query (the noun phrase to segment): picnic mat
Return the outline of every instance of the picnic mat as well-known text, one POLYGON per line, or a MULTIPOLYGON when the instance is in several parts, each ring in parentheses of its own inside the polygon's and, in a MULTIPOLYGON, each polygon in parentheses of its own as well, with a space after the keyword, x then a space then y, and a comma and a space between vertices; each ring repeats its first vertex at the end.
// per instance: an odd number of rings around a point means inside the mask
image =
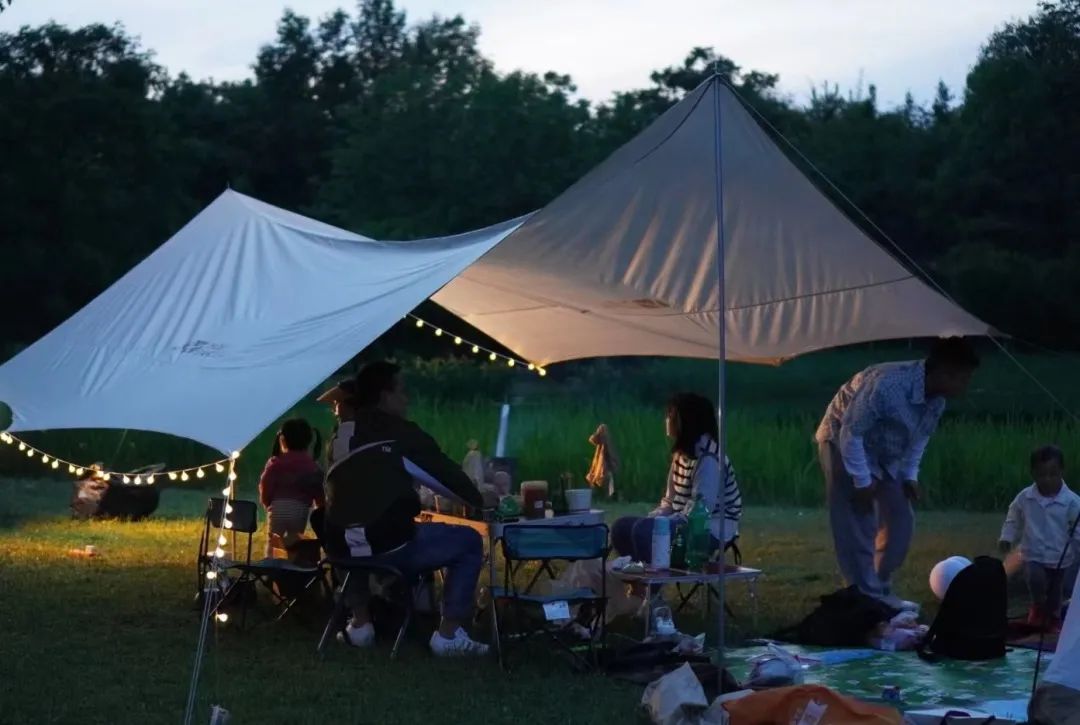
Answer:
MULTIPOLYGON (((945 660, 935 663, 924 662, 913 652, 879 652, 866 659, 813 667, 805 671, 806 683, 823 685, 842 693, 869 702, 881 702, 884 688, 888 686, 900 687, 903 708, 941 705, 969 706, 990 700, 1009 700, 1029 697, 1037 653, 1029 648, 1009 651, 1005 658, 988 662, 968 662, 945 660)), ((726 654, 727 665, 734 676, 742 682, 750 671, 749 659, 768 651, 764 646, 729 650, 726 654)), ((830 648, 783 645, 789 652, 811 656, 830 648)), ((1043 671, 1051 657, 1043 655, 1043 671)))

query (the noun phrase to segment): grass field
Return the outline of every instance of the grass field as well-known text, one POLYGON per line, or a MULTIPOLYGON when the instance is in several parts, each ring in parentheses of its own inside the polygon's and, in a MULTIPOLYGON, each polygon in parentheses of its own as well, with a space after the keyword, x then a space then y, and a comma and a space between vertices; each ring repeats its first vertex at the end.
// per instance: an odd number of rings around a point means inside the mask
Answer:
MULTIPOLYGON (((57 481, 0 479, 0 608, 5 629, 0 641, 0 723, 157 724, 178 722, 183 709, 197 633, 197 614, 191 607, 194 556, 201 531, 199 517, 207 494, 189 490, 166 490, 156 518, 142 523, 74 522, 67 518, 68 485, 57 481), (92 560, 68 558, 69 548, 95 544, 102 556, 92 560)), ((227 625, 215 632, 205 664, 197 722, 205 722, 211 703, 221 704, 232 712, 234 723, 492 723, 551 722, 584 723, 633 722, 641 690, 604 677, 575 675, 545 650, 532 650, 507 677, 492 663, 434 661, 422 646, 430 631, 423 623, 398 662, 388 661, 388 645, 367 653, 334 648, 323 663, 313 657, 319 624, 294 620, 239 632, 227 625)), ((748 564, 765 568, 758 629, 750 628, 746 593, 738 586, 729 594, 740 619, 734 635, 745 638, 797 620, 838 583, 823 513, 819 510, 750 507, 745 516, 741 544, 748 564)), ((920 513, 916 543, 898 586, 904 595, 928 602, 927 572, 934 562, 954 553, 977 554, 992 550, 1000 522, 1000 515, 964 512, 920 513)), ((693 619, 682 621, 684 631, 699 631, 693 619)), ((618 511, 643 509, 624 505, 618 511)))
MULTIPOLYGON (((469 438, 479 439, 486 454, 493 453, 500 402, 511 400, 510 454, 519 458, 520 479, 550 479, 567 470, 581 480, 593 455, 587 437, 601 421, 610 425, 623 464, 617 483, 623 500, 651 500, 659 495, 666 471, 667 445, 663 435, 663 404, 673 390, 691 389, 716 397, 716 364, 680 360, 604 362, 553 367, 548 379, 472 361, 409 362, 407 379, 414 394, 413 417, 434 435, 453 458, 463 458, 469 438)), ((967 398, 952 405, 927 454, 922 474, 927 507, 1000 511, 1028 479, 1027 455, 1034 446, 1055 441, 1068 452, 1080 450, 1080 426, 1060 410, 1010 361, 1000 354, 988 354, 967 398)), ((747 501, 760 505, 820 505, 822 488, 811 438, 823 409, 838 386, 854 372, 875 361, 915 357, 919 351, 896 346, 826 352, 801 358, 779 368, 729 365, 729 446, 747 501)), ((115 469, 128 469, 159 461, 189 467, 221 456, 191 441, 136 431, 71 431, 26 435, 30 441, 47 451, 84 464, 103 459, 115 469)), ((1080 410, 1080 377, 1074 376, 1079 357, 1022 355, 1020 362, 1056 393, 1071 410, 1080 410)), ((276 426, 272 426, 247 447, 240 466, 241 492, 251 492, 268 454, 276 426)), ((27 477, 52 472, 0 446, 0 475, 27 477)), ((333 423, 326 407, 306 400, 285 415, 303 415, 328 434, 333 423)))

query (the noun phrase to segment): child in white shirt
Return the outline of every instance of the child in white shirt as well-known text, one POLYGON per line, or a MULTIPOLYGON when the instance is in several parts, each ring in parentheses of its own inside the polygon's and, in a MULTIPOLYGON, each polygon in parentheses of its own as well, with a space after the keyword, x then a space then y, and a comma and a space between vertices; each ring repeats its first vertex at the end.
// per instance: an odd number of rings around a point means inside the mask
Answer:
POLYGON ((1002 553, 1008 553, 1018 543, 1032 603, 1028 614, 1028 624, 1042 629, 1054 629, 1060 627, 1063 592, 1072 590, 1080 563, 1080 536, 1075 523, 1080 516, 1080 497, 1066 486, 1063 477, 1065 465, 1063 452, 1056 446, 1043 446, 1031 454, 1031 467, 1034 483, 1020 492, 1011 504, 1001 532, 999 546, 1002 553), (1061 554, 1067 546, 1063 560, 1061 554))

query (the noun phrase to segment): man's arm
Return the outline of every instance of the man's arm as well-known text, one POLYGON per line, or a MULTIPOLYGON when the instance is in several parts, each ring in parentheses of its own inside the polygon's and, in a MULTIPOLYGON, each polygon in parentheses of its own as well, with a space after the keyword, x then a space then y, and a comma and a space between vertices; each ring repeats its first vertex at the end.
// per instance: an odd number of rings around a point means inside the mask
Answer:
POLYGON ((433 438, 413 424, 408 441, 403 441, 403 453, 405 465, 410 474, 422 484, 439 492, 438 488, 444 488, 455 497, 472 506, 481 507, 484 503, 480 492, 458 464, 443 453, 433 438))
POLYGON ((869 488, 872 483, 872 476, 863 438, 881 418, 881 396, 875 383, 869 384, 855 393, 842 417, 839 439, 839 447, 844 467, 852 477, 856 488, 869 488))

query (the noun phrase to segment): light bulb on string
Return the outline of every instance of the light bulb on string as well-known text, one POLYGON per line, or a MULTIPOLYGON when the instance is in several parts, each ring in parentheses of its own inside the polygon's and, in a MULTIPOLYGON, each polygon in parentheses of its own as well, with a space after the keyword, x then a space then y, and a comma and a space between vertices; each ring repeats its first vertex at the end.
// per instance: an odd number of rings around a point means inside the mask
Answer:
POLYGON ((173 481, 177 481, 178 475, 174 472, 169 472, 168 475, 169 480, 173 481))
POLYGON ((232 521, 228 519, 224 519, 223 524, 224 528, 227 529, 232 529, 233 527, 233 523, 232 521))
POLYGON ((20 442, 18 448, 19 452, 25 451, 27 447, 24 442, 20 442))
POLYGON ((27 451, 27 457, 29 458, 33 458, 35 454, 35 452, 31 449, 27 451))
POLYGON ((58 469, 60 465, 59 461, 54 459, 52 462, 51 467, 53 470, 58 469))
POLYGON ((229 504, 225 504, 225 513, 230 515, 233 511, 233 506, 229 504))
POLYGON ((70 464, 68 466, 68 473, 70 474, 74 474, 76 470, 74 465, 70 464))
POLYGON ((180 479, 182 482, 186 482, 190 480, 190 478, 187 472, 185 471, 180 474, 180 479))
POLYGON ((215 472, 220 474, 224 472, 225 470, 224 466, 219 462, 219 463, 215 464, 215 472))
POLYGON ((239 451, 233 451, 230 455, 230 460, 234 461, 239 459, 240 455, 241 455, 239 451))
POLYGON ((75 471, 75 475, 81 478, 84 474, 84 469, 78 467, 75 471))
POLYGON ((538 368, 538 372, 541 377, 543 377, 547 375, 547 371, 543 368, 538 368))
POLYGON ((536 367, 535 364, 531 363, 528 366, 528 370, 531 371, 535 371, 536 367))
POLYGON ((493 352, 489 354, 489 360, 493 362, 497 360, 497 354, 493 352))
POLYGON ((435 331, 435 336, 440 337, 443 335, 443 330, 437 328, 435 331))
POLYGON ((480 350, 479 346, 473 344, 472 349, 472 353, 476 354, 480 352, 480 350))
POLYGON ((455 345, 460 345, 463 343, 463 339, 460 337, 455 337, 454 341, 455 345))
POLYGON ((218 542, 219 546, 225 546, 227 543, 227 539, 224 535, 220 535, 218 539, 218 542))
POLYGON ((48 464, 50 460, 48 455, 42 455, 42 463, 47 464, 48 464))
POLYGON ((217 558, 224 558, 225 554, 225 550, 219 546, 215 551, 213 555, 217 558))
POLYGON ((216 614, 217 621, 225 624, 228 620, 228 614, 224 612, 220 612, 216 614))
POLYGON ((134 480, 135 485, 142 485, 142 477, 140 476, 136 476, 134 480))
POLYGON ((231 482, 237 480, 237 475, 235 471, 231 471, 228 475, 228 480, 231 482))
POLYGON ((423 328, 424 324, 423 320, 417 319, 416 322, 416 327, 419 328, 423 328))
POLYGON ((151 485, 155 483, 155 476, 151 475, 146 480, 147 483, 151 485))
POLYGON ((125 474, 122 478, 122 482, 125 484, 129 484, 131 481, 130 477, 126 475, 125 474))
POLYGON ((199 468, 196 473, 196 477, 200 479, 204 478, 206 474, 202 468, 199 468))
POLYGON ((222 495, 225 496, 230 496, 231 492, 231 488, 232 487, 228 486, 223 489, 222 490, 222 495))
POLYGON ((209 580, 214 581, 217 577, 217 572, 212 570, 206 573, 206 579, 209 580))
POLYGON ((508 367, 512 367, 511 368, 515 366, 515 360, 511 359, 509 359, 508 362, 508 367))

